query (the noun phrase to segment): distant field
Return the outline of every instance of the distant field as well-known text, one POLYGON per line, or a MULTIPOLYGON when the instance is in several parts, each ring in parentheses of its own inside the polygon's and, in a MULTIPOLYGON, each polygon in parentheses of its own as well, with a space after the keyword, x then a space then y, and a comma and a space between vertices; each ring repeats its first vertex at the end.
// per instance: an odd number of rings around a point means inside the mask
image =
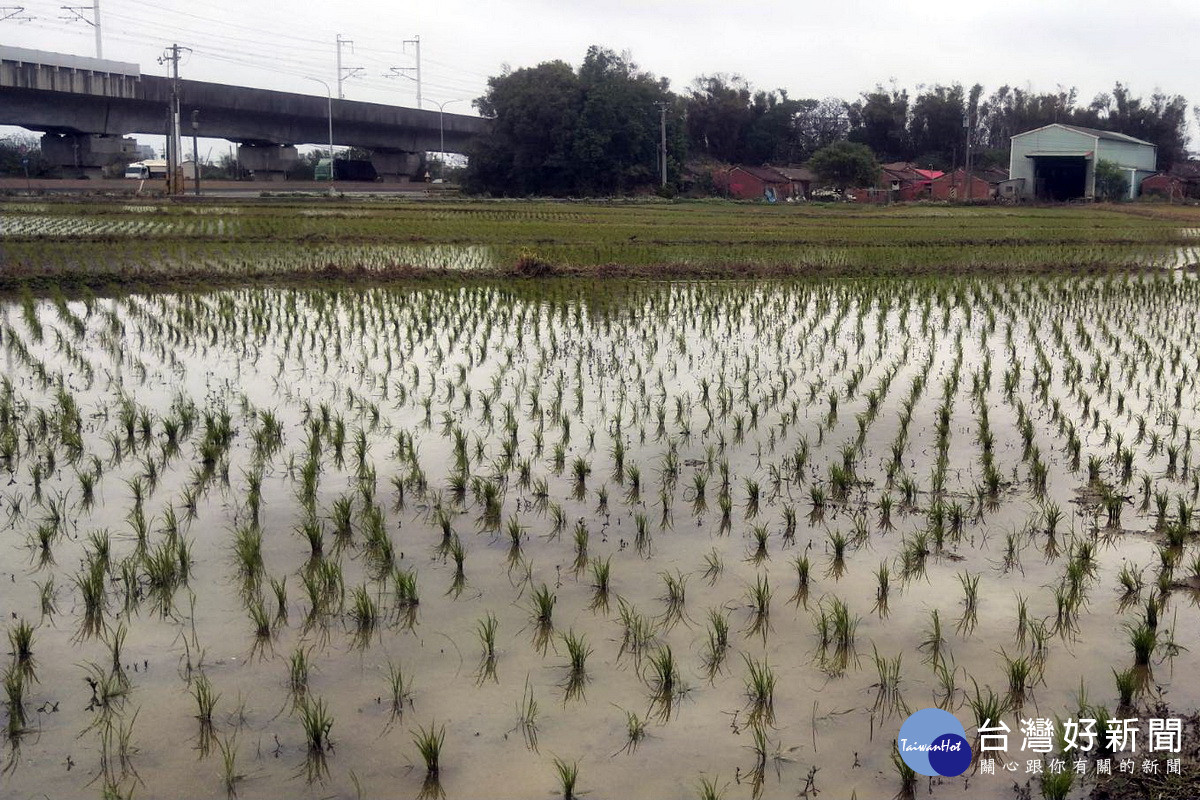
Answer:
POLYGON ((916 274, 941 271, 1095 269, 1186 266, 1200 262, 1200 209, 1172 207, 957 208, 936 206, 864 207, 776 207, 722 203, 598 203, 498 201, 235 201, 220 203, 0 202, 0 261, 6 282, 52 277, 95 283, 129 280, 234 279, 290 276, 438 272, 508 273, 589 272, 599 267, 620 274, 696 275, 733 273, 916 274))

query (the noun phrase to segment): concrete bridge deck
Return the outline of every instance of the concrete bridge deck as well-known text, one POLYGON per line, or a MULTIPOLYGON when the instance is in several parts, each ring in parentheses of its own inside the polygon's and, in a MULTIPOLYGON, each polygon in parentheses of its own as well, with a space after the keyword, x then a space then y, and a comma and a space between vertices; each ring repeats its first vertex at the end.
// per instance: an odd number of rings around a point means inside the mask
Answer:
MULTIPOLYGON (((47 157, 92 173, 119 152, 120 138, 133 133, 165 135, 173 85, 172 79, 141 74, 136 65, 0 46, 0 123, 46 132, 42 145, 47 157)), ((329 145, 329 100, 325 97, 188 80, 178 81, 183 134, 195 132, 200 137, 223 138, 240 144, 239 156, 248 169, 274 177, 280 175, 295 158, 295 144, 329 145)), ((487 121, 477 117, 364 102, 333 99, 333 144, 369 149, 381 175, 397 177, 418 175, 422 154, 444 148, 449 152, 463 152, 471 139, 487 131, 487 121)))

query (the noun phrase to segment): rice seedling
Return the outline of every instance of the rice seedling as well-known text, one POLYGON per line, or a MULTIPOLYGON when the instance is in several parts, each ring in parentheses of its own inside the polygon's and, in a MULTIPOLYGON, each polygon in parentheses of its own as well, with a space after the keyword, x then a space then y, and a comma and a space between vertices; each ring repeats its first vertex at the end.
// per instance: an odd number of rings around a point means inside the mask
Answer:
POLYGON ((746 636, 760 635, 765 642, 770 626, 770 616, 772 593, 768 576, 762 573, 756 573, 755 582, 747 589, 747 596, 751 613, 750 623, 746 632, 746 636))
POLYGON ((648 526, 648 519, 644 513, 640 512, 636 512, 634 516, 635 528, 635 533, 634 542, 638 553, 644 557, 648 557, 651 553, 652 538, 648 526))
POLYGON ((379 613, 377 604, 368 591, 366 586, 362 585, 355 588, 352 594, 349 616, 355 627, 355 639, 359 647, 366 647, 379 622, 379 613))
POLYGON ((567 669, 567 677, 563 685, 564 691, 564 702, 574 699, 581 699, 588 679, 586 664, 587 657, 593 652, 591 647, 587 644, 585 635, 576 635, 572 629, 561 635, 561 639, 567 651, 568 658, 567 669))
POLYGON ((890 593, 890 568, 887 561, 881 561, 880 565, 876 571, 876 596, 875 611, 882 618, 887 616, 890 593))
POLYGON ((387 695, 389 706, 389 729, 398 721, 402 721, 405 704, 412 708, 412 689, 410 680, 399 665, 389 661, 387 666, 388 670, 386 675, 387 695))
POLYGON ((723 800, 727 786, 718 784, 720 780, 719 776, 715 776, 711 779, 701 775, 697 788, 697 797, 701 800, 723 800))
POLYGON ((878 680, 872 687, 876 690, 876 698, 873 708, 875 712, 883 712, 885 718, 893 714, 903 716, 909 714, 909 709, 900 692, 901 668, 902 654, 897 654, 894 659, 888 659, 880 655, 873 642, 873 660, 877 670, 878 680))
POLYGON ((1126 628, 1131 645, 1134 651, 1134 661, 1136 667, 1148 667, 1153 653, 1158 645, 1158 636, 1154 627, 1147 623, 1137 625, 1127 625, 1126 628))
POLYGON ((236 798, 238 783, 246 777, 237 772, 237 735, 236 731, 228 737, 217 738, 217 744, 222 758, 222 779, 227 798, 236 798))
POLYGON ((306 766, 309 783, 324 779, 328 772, 326 764, 326 754, 332 750, 333 744, 330 737, 334 721, 323 698, 314 699, 304 696, 297 707, 306 744, 306 766))
POLYGON ((538 752, 537 723, 539 708, 532 687, 527 677, 521 701, 517 704, 517 727, 521 732, 527 748, 534 752, 538 752))
POLYGON ((1133 699, 1143 684, 1135 667, 1119 672, 1115 669, 1112 670, 1118 694, 1118 710, 1131 709, 1133 704, 1133 699))
POLYGON ((262 551, 262 545, 263 539, 261 530, 256 524, 237 528, 234 538, 234 552, 239 571, 248 589, 258 585, 264 570, 264 563, 262 551))
POLYGON ((653 639, 654 627, 648 618, 622 597, 618 597, 618 614, 622 630, 622 640, 619 652, 619 657, 631 652, 640 664, 641 657, 653 639))
POLYGON ((967 696, 967 703, 971 710, 972 719, 976 728, 989 728, 998 722, 1012 709, 1006 697, 996 694, 990 686, 985 686, 982 691, 977 683, 972 679, 975 694, 967 696))
POLYGON ((967 635, 975 628, 977 618, 979 574, 973 575, 965 571, 957 576, 963 591, 963 613, 956 626, 960 635, 967 635))
POLYGON ((13 660, 13 666, 29 679, 36 680, 35 673, 35 661, 33 655, 34 629, 27 620, 19 619, 15 625, 9 628, 8 634, 13 660))
POLYGON ((706 649, 704 657, 704 669, 711 679, 720 671, 729 647, 728 630, 728 617, 722 609, 709 609, 706 645, 706 649))
POLYGON ((555 756, 552 761, 563 800, 576 800, 576 787, 578 780, 578 761, 567 761, 555 756))
POLYGON ((575 559, 572 565, 572 569, 577 575, 583 571, 587 566, 588 562, 588 547, 590 536, 588 529, 583 519, 579 519, 576 524, 573 535, 575 551, 575 559))
POLYGON ((937 683, 936 696, 936 703, 939 708, 952 711, 957 708, 957 696, 958 692, 957 681, 958 669, 952 660, 946 659, 933 664, 933 672, 937 683))
POLYGON ((651 689, 651 713, 664 723, 669 721, 676 699, 682 695, 685 690, 673 652, 667 643, 657 648, 648 659, 648 675, 646 679, 651 689))
POLYGON ((624 746, 613 755, 624 753, 632 755, 647 735, 647 720, 640 717, 636 712, 626 711, 626 740, 624 746))
POLYGON ((719 552, 715 547, 711 551, 705 554, 704 559, 705 569, 701 577, 707 581, 710 587, 715 585, 719 579, 724 569, 724 564, 719 552))
POLYGON ((926 653, 926 663, 935 664, 943 660, 943 655, 946 645, 946 641, 943 633, 938 609, 932 609, 930 613, 930 622, 917 649, 926 653))
POLYGON ((8 714, 6 729, 7 734, 10 741, 16 742, 25 730, 28 724, 28 719, 26 705, 26 680, 24 671, 11 664, 5 671, 3 680, 8 714))
POLYGON ((686 596, 687 577, 677 570, 674 574, 667 572, 659 573, 666 593, 660 598, 665 605, 663 617, 663 627, 668 629, 683 618, 686 596))
POLYGON ((496 667, 497 655, 495 645, 496 634, 499 626, 497 618, 489 611, 485 617, 477 622, 476 632, 481 644, 482 650, 478 675, 480 683, 490 677, 494 682, 498 682, 496 667))
POLYGON ((606 614, 609 609, 609 601, 611 577, 611 556, 602 559, 593 558, 591 562, 593 595, 588 607, 594 611, 599 610, 606 614))
POLYGON ((298 648, 290 655, 288 663, 288 690, 293 700, 296 704, 307 695, 311 665, 307 651, 302 648, 298 648))
POLYGON ((792 563, 796 573, 797 587, 790 602, 798 606, 807 605, 810 584, 811 564, 807 555, 793 557, 792 563))
POLYGON ((748 560, 756 564, 758 564, 770 557, 767 548, 769 533, 767 525, 754 525, 751 529, 751 534, 753 538, 753 548, 749 556, 748 560))
POLYGON ((534 646, 544 655, 553 632, 553 612, 556 601, 556 596, 544 583, 532 592, 531 619, 534 626, 534 646))
POLYGON ((1001 649, 1000 655, 1004 663, 1009 688, 1008 701, 1011 708, 1018 709, 1022 707, 1026 698, 1026 693, 1036 679, 1035 673, 1036 663, 1024 656, 1011 657, 1001 649))
POLYGON ((839 531, 833 531, 829 536, 829 547, 831 551, 830 562, 826 574, 836 580, 840 579, 845 573, 845 552, 849 539, 839 531))
POLYGON ((913 800, 916 796, 916 790, 918 781, 916 772, 904 761, 899 752, 898 745, 893 742, 891 756, 891 761, 896 771, 900 786, 893 800, 913 800))
POLYGON ((1065 800, 1071 792, 1075 781, 1075 772, 1066 769, 1056 770, 1044 764, 1039 781, 1042 796, 1047 800, 1065 800))
POLYGON ((460 596, 466 585, 466 579, 464 567, 466 551, 459 537, 455 535, 449 547, 448 554, 455 564, 455 570, 450 587, 446 593, 452 595, 456 598, 460 596))
POLYGON ((746 692, 748 699, 748 717, 750 724, 761 723, 768 725, 774 725, 774 693, 776 686, 776 679, 773 670, 765 660, 759 661, 743 653, 747 671, 745 682, 746 692))
POLYGON ((417 749, 426 770, 426 778, 436 781, 439 775, 442 750, 445 740, 445 726, 435 727, 435 723, 431 723, 429 727, 418 726, 417 730, 412 732, 413 742, 417 749))

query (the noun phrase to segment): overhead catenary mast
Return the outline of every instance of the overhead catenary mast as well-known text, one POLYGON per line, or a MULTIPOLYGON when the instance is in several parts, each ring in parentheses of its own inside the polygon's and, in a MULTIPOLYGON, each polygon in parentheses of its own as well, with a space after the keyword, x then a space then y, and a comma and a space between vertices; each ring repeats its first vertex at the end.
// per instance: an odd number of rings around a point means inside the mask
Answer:
MULTIPOLYGON (((102 43, 102 34, 100 8, 99 0, 93 0, 92 6, 61 6, 61 9, 68 12, 76 18, 85 22, 93 27, 95 38, 95 57, 99 59, 103 58, 102 43), (79 12, 91 9, 93 19, 88 18, 79 12)), ((17 13, 25 9, 21 8, 17 13)))

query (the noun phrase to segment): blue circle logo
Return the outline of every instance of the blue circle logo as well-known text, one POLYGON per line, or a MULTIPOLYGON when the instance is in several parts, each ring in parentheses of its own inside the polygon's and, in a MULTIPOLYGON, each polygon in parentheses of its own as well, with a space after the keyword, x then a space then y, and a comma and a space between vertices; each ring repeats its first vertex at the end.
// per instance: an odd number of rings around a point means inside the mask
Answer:
POLYGON ((901 727, 897 739, 898 750, 905 764, 919 774, 932 777, 936 776, 953 777, 963 774, 970 766, 973 756, 972 749, 966 739, 964 727, 953 714, 938 708, 926 708, 911 714, 901 727))

